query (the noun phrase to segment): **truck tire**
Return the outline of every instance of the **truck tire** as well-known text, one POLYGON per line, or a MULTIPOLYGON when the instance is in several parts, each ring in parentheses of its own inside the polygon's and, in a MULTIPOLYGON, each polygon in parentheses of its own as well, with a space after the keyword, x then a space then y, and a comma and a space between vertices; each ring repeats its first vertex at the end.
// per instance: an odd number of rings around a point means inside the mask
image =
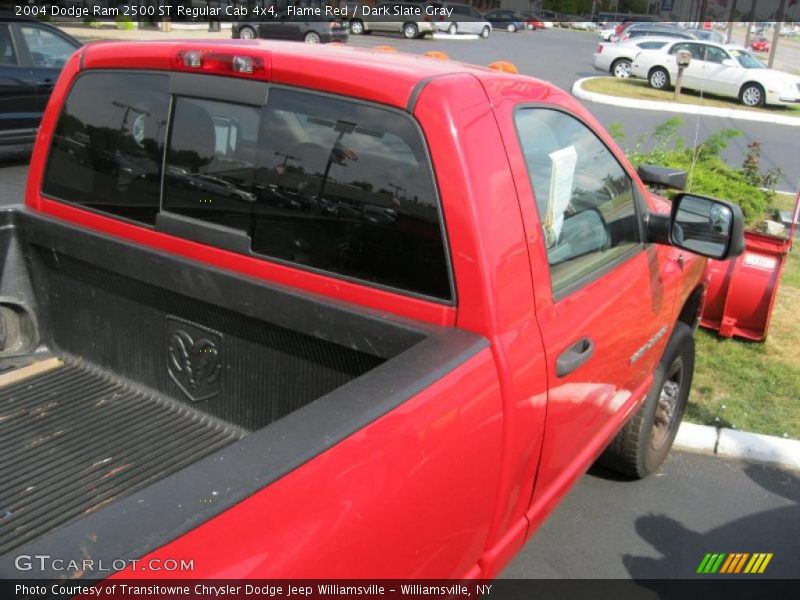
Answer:
POLYGON ((665 460, 673 443, 685 409, 693 377, 695 357, 695 347, 691 328, 684 323, 678 322, 655 373, 654 383, 645 401, 617 435, 598 460, 601 465, 633 478, 643 478, 655 471, 665 460))

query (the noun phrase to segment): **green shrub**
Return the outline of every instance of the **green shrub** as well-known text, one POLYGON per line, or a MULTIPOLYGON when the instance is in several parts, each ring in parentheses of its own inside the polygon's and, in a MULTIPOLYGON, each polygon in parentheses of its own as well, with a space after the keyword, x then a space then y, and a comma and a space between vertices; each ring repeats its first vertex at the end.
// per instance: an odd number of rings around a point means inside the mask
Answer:
POLYGON ((131 18, 125 15, 119 15, 114 18, 117 24, 117 28, 121 30, 133 30, 135 27, 135 25, 131 19, 131 18))
POLYGON ((620 124, 614 123, 609 128, 609 132, 616 141, 625 148, 633 165, 649 164, 686 170, 689 174, 686 191, 732 201, 740 206, 747 222, 752 223, 762 218, 768 209, 777 183, 783 173, 773 169, 762 175, 760 168, 760 145, 751 144, 744 165, 738 169, 728 165, 721 156, 731 139, 741 136, 742 131, 734 129, 724 129, 716 132, 694 147, 687 147, 686 141, 677 133, 684 122, 678 117, 674 117, 657 126, 650 135, 637 137, 632 147, 627 147, 624 129, 620 124))

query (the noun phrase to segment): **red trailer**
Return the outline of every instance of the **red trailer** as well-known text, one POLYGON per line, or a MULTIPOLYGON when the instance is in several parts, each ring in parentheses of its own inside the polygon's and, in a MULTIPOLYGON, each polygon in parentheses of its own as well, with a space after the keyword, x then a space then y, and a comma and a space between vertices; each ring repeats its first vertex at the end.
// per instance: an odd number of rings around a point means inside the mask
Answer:
POLYGON ((800 192, 798 194, 792 216, 792 223, 788 237, 778 236, 750 231, 745 232, 746 251, 734 260, 728 261, 709 260, 707 270, 709 281, 700 323, 705 328, 717 330, 720 336, 727 338, 735 337, 761 342, 766 340, 771 314, 787 255, 791 248, 800 210, 800 192))

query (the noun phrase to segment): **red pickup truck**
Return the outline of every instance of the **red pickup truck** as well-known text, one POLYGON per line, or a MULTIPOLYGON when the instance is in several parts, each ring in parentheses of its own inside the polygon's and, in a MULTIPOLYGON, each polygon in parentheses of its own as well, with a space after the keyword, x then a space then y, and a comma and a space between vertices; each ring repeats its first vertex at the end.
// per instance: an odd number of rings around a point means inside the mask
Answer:
MULTIPOLYGON (((637 478, 656 470, 672 444, 689 392, 694 361, 692 333, 703 298, 705 257, 733 257, 743 249, 741 212, 733 204, 681 194, 671 204, 651 194, 608 134, 572 96, 534 78, 420 56, 256 41, 89 44, 70 59, 59 79, 42 122, 30 168, 25 204, 0 211, 3 261, 0 298, 0 572, 5 577, 97 576, 101 563, 121 577, 285 578, 308 577, 490 578, 498 573, 595 459, 637 478), (192 568, 157 569, 173 560, 192 568)), ((666 183, 676 174, 645 168, 644 180, 666 183)))

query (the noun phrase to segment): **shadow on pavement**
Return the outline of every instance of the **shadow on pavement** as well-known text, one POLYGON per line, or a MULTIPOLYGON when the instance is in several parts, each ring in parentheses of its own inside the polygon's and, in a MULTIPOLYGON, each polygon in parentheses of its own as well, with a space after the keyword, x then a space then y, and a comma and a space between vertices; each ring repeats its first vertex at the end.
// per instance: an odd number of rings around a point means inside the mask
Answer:
MULTIPOLYGON (((632 578, 639 580, 654 578, 697 578, 696 571, 706 553, 774 553, 773 557, 762 578, 796 578, 800 572, 800 539, 797 528, 800 512, 800 476, 796 473, 757 464, 749 464, 743 469, 747 476, 770 494, 779 495, 792 501, 794 505, 767 510, 747 515, 705 532, 693 531, 670 516, 652 514, 639 517, 635 522, 635 529, 639 536, 661 554, 662 558, 629 555, 622 555, 623 564, 632 578), (765 543, 764 532, 775 532, 765 543), (776 524, 783 524, 783 529, 776 530, 776 524)), ((729 578, 737 575, 701 575, 704 578, 716 577, 729 578)), ((735 502, 735 497, 721 500, 721 505, 735 502)))

